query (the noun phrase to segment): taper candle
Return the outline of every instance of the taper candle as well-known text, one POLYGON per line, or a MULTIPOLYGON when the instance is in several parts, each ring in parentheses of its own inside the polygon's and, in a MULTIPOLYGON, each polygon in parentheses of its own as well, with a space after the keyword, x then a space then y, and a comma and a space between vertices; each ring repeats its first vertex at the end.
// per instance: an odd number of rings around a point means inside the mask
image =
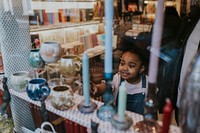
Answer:
POLYGON ((122 82, 119 88, 119 92, 118 105, 118 116, 122 118, 126 117, 125 116, 126 105, 127 97, 127 90, 125 84, 125 82, 122 82))
POLYGON ((113 20, 113 0, 105 0, 105 59, 104 63, 105 67, 104 68, 104 72, 110 74, 112 73, 112 36, 113 20))
POLYGON ((151 48, 150 60, 149 69, 149 82, 152 83, 156 83, 157 78, 158 64, 159 59, 158 57, 160 53, 160 47, 162 35, 163 29, 164 7, 164 0, 158 0, 158 4, 156 10, 156 15, 154 24, 153 29, 152 41, 151 48))
POLYGON ((121 12, 123 13, 125 11, 124 8, 124 0, 121 0, 121 12))
POLYGON ((168 133, 171 120, 172 114, 172 105, 170 100, 168 98, 166 101, 166 104, 165 104, 163 112, 164 112, 163 115, 164 113, 163 117, 163 120, 162 133, 168 133))
POLYGON ((87 52, 84 52, 82 58, 82 71, 83 87, 84 103, 85 106, 89 106, 90 104, 90 91, 89 76, 89 60, 87 52))

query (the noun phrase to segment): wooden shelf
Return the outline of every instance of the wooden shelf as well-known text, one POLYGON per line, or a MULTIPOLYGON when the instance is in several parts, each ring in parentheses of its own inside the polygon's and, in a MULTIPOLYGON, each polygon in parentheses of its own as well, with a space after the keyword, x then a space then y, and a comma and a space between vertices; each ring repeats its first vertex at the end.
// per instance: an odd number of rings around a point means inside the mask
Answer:
POLYGON ((58 10, 59 9, 70 9, 74 8, 85 9, 93 9, 94 5, 94 3, 97 1, 75 1, 69 0, 71 1, 33 1, 31 2, 31 6, 32 10, 39 10, 43 9, 49 11, 47 12, 52 12, 52 11, 54 12, 58 10))
POLYGON ((82 26, 94 24, 98 24, 101 22, 99 21, 90 21, 88 22, 71 22, 61 23, 49 25, 35 26, 31 25, 33 26, 30 26, 30 33, 43 31, 52 30, 67 28, 82 26))
MULTIPOLYGON (((95 2, 99 0, 75 0, 77 1, 71 0, 56 0, 53 2, 95 2)), ((38 2, 47 2, 47 0, 33 0, 31 1, 38 2)))

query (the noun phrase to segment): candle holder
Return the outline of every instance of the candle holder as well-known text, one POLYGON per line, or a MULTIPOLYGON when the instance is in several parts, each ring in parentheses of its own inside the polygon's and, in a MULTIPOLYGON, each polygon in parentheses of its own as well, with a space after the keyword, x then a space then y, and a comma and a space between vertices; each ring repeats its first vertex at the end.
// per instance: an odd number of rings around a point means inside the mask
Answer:
POLYGON ((96 108, 97 108, 97 104, 93 102, 90 100, 90 104, 89 105, 85 105, 83 100, 82 102, 78 104, 78 110, 82 113, 86 114, 93 113, 96 108))
POLYGON ((98 118, 104 121, 108 121, 112 119, 111 118, 116 114, 116 109, 115 109, 113 104, 114 98, 113 94, 112 96, 111 84, 112 74, 110 73, 105 73, 104 75, 106 82, 106 90, 104 94, 103 95, 103 99, 104 105, 103 105, 97 110, 97 114, 98 118))
POLYGON ((144 108, 145 110, 144 116, 144 120, 142 121, 137 122, 134 126, 134 129, 138 132, 161 132, 161 126, 157 123, 156 119, 157 121, 157 113, 158 103, 155 97, 155 93, 156 87, 155 89, 155 84, 149 84, 149 95, 148 93, 147 97, 144 102, 145 102, 144 108))
POLYGON ((112 126, 119 130, 126 130, 130 128, 130 127, 133 123, 132 119, 126 115, 124 117, 120 117, 118 114, 114 116, 111 120, 111 122, 112 126))

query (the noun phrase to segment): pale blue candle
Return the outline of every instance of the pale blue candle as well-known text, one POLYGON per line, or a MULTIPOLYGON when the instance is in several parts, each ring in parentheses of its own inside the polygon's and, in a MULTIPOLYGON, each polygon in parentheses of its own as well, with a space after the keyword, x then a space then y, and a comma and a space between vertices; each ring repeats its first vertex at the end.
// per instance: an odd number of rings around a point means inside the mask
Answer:
POLYGON ((104 72, 110 74, 112 73, 112 36, 113 20, 113 0, 107 0, 103 1, 105 2, 105 59, 104 63, 105 67, 104 68, 104 72))
POLYGON ((127 98, 127 90, 125 84, 125 82, 122 82, 119 88, 119 92, 118 105, 118 116, 122 118, 125 117, 126 104, 127 98))
POLYGON ((87 52, 84 52, 82 58, 82 73, 83 87, 84 103, 85 106, 89 106, 90 104, 90 91, 89 76, 89 60, 87 52))

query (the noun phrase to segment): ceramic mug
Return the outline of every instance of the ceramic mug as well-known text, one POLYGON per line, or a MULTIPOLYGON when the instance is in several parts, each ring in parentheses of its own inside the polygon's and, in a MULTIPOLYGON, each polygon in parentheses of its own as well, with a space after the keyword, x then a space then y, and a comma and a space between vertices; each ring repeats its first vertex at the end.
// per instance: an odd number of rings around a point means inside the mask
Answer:
POLYGON ((80 60, 79 60, 77 55, 67 55, 63 56, 60 60, 60 64, 59 65, 60 69, 60 73, 64 75, 65 76, 75 76, 77 72, 80 72, 81 70, 81 66, 82 64, 80 60))
POLYGON ((27 87, 26 88, 29 98, 36 101, 41 101, 47 98, 47 97, 50 93, 50 88, 47 83, 46 79, 42 78, 38 78, 30 80, 27 87))
POLYGON ((11 85, 13 89, 19 92, 22 92, 26 90, 26 86, 27 84, 31 79, 29 73, 30 72, 24 71, 20 71, 13 73, 10 78, 11 85))

